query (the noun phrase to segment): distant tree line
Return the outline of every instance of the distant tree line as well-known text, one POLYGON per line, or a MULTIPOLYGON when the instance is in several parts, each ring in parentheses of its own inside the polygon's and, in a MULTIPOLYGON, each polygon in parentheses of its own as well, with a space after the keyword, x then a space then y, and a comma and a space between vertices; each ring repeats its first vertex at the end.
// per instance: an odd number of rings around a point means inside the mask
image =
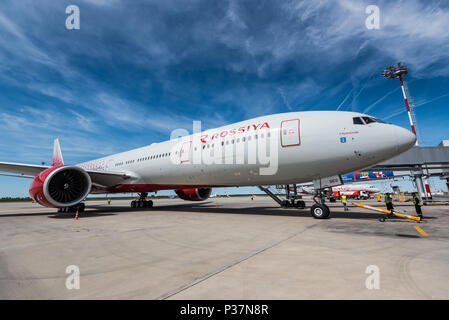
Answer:
POLYGON ((29 197, 2 197, 4 198, 0 198, 0 202, 30 202, 33 200, 29 197))

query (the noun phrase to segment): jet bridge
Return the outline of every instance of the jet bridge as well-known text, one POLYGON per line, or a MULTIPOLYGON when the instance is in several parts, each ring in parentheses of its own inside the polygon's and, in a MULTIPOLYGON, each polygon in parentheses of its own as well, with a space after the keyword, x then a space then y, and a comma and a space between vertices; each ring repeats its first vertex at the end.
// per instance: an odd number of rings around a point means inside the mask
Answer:
POLYGON ((416 146, 409 150, 389 160, 368 169, 366 170, 375 171, 399 171, 414 178, 420 198, 428 201, 432 199, 426 198, 426 193, 423 184, 423 178, 438 176, 442 179, 446 179, 449 190, 449 147, 442 144, 438 146, 432 147, 426 147, 416 146))

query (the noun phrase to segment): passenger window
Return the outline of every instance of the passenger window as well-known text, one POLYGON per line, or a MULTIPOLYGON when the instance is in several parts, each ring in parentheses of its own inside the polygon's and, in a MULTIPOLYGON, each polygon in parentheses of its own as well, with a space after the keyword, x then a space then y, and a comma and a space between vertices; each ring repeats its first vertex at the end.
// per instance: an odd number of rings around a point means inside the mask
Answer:
POLYGON ((353 124, 358 125, 364 125, 364 124, 361 118, 359 117, 354 117, 353 120, 353 124))

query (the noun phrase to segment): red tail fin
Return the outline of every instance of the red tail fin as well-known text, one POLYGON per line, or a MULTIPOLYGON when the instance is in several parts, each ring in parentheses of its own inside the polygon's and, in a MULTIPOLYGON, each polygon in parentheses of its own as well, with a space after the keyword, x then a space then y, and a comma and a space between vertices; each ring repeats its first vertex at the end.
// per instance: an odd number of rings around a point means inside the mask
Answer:
POLYGON ((54 142, 53 158, 52 162, 52 166, 60 166, 64 165, 64 163, 61 150, 58 139, 55 139, 54 142))

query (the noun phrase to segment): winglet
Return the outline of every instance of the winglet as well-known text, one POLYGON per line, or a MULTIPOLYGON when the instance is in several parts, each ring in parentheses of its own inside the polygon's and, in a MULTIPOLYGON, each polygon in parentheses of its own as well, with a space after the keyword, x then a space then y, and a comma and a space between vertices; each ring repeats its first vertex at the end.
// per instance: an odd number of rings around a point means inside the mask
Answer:
POLYGON ((59 141, 59 139, 55 139, 54 142, 53 158, 52 162, 52 166, 60 166, 64 165, 64 163, 60 146, 59 141))

